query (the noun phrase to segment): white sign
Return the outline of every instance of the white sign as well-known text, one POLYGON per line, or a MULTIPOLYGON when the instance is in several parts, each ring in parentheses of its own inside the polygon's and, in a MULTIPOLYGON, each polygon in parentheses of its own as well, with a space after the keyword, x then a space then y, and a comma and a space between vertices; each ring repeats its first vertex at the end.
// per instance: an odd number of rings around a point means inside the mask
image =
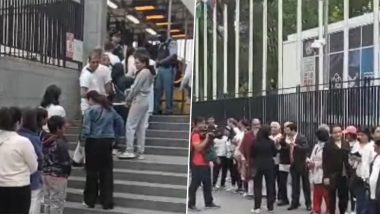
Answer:
POLYGON ((301 85, 304 86, 310 86, 315 84, 315 57, 306 57, 308 58, 303 58, 302 72, 301 75, 301 85))
POLYGON ((73 52, 73 60, 75 61, 82 62, 83 60, 83 42, 80 40, 78 40, 74 39, 73 52))
POLYGON ((74 35, 73 33, 67 32, 66 35, 66 56, 67 58, 71 58, 71 59, 73 58, 74 46, 73 48, 74 44, 74 35))

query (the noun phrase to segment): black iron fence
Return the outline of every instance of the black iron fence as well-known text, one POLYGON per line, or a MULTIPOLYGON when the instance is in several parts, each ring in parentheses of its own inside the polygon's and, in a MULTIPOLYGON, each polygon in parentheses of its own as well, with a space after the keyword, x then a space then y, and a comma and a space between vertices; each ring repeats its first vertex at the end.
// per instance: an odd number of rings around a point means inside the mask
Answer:
POLYGON ((80 68, 82 60, 76 60, 75 51, 80 52, 80 46, 83 39, 83 27, 84 7, 83 0, 0 0, 0 55, 7 55, 40 62, 46 64, 64 67, 80 68))
POLYGON ((361 83, 353 85, 352 82, 336 83, 331 83, 327 85, 299 87, 267 91, 266 95, 262 95, 254 97, 227 99, 201 102, 195 102, 192 106, 192 116, 214 117, 218 123, 224 124, 227 118, 232 117, 239 119, 246 118, 244 119, 260 118, 265 124, 275 120, 283 123, 287 121, 293 121, 297 123, 301 132, 308 136, 310 140, 314 140, 314 133, 318 126, 322 123, 345 126, 351 125, 360 126, 375 126, 380 125, 380 84, 378 79, 366 79, 358 81, 361 83), (317 89, 311 92, 310 88, 317 89))

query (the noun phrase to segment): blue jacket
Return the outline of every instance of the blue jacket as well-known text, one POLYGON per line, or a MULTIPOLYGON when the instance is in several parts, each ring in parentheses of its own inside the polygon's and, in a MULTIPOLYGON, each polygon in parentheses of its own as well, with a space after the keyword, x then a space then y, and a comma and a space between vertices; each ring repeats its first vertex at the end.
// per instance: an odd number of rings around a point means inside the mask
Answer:
POLYGON ((81 134, 80 138, 83 143, 89 138, 99 139, 100 138, 113 138, 119 140, 125 137, 125 127, 124 122, 120 115, 112 108, 108 110, 99 105, 94 105, 87 109, 84 115, 82 126, 81 134))
POLYGON ((18 134, 29 139, 33 145, 34 148, 38 159, 38 170, 34 173, 31 176, 31 189, 34 190, 42 188, 42 166, 43 160, 42 143, 38 134, 39 133, 23 128, 18 129, 18 134))

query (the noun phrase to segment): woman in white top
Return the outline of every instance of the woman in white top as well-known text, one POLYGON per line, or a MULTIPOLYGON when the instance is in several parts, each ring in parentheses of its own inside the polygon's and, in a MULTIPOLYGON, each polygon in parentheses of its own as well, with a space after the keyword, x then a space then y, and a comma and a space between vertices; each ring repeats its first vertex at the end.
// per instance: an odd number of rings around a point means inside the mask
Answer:
POLYGON ((129 76, 134 77, 137 69, 136 68, 135 63, 135 59, 134 55, 136 50, 132 47, 128 47, 126 51, 125 58, 122 62, 122 63, 124 66, 126 75, 129 76))
POLYGON ((220 182, 220 187, 225 188, 225 184, 227 173, 228 166, 227 155, 227 149, 228 133, 227 131, 223 129, 219 129, 214 140, 214 145, 216 154, 220 162, 214 165, 213 173, 214 175, 213 182, 213 186, 217 188, 220 188, 216 185, 218 180, 220 169, 222 169, 221 181, 220 182))
POLYGON ((351 182, 352 188, 357 200, 357 214, 369 213, 370 203, 368 191, 369 192, 368 188, 370 173, 370 167, 373 160, 376 155, 375 152, 373 142, 371 142, 371 132, 367 127, 358 131, 358 136, 359 142, 353 145, 350 155, 349 161, 352 166, 354 170, 354 176, 351 182))
POLYGON ((51 85, 47 87, 43 97, 40 105, 47 110, 48 114, 48 118, 52 117, 53 116, 60 116, 64 118, 66 117, 66 114, 65 109, 61 106, 59 101, 61 94, 61 90, 58 86, 54 85, 51 85))
POLYGON ((21 136, 16 133, 17 126, 20 124, 21 118, 21 111, 17 108, 14 107, 10 108, 1 108, 0 111, 0 213, 7 213, 28 214, 29 212, 31 200, 30 175, 37 171, 38 166, 37 157, 32 143, 26 138, 21 136))

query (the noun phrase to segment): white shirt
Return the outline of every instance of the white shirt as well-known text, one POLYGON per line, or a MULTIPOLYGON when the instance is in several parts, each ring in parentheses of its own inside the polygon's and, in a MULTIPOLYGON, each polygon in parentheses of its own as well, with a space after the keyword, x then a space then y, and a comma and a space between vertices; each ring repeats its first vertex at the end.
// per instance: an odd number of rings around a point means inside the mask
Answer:
POLYGON ((64 108, 62 106, 58 105, 50 104, 52 105, 47 106, 46 109, 48 113, 48 118, 52 117, 53 116, 57 116, 66 117, 66 113, 64 108))
POLYGON ((370 196, 372 200, 376 199, 376 188, 379 175, 380 171, 380 156, 377 156, 373 163, 372 172, 369 179, 370 189, 370 196))
MULTIPOLYGON (((128 60, 128 66, 127 68, 128 70, 126 75, 129 76, 135 76, 136 70, 137 70, 135 66, 135 59, 133 55, 132 55, 130 56, 129 56, 127 60, 128 60)), ((122 62, 122 63, 125 67, 125 60, 126 62, 125 58, 122 62)))
POLYGON ((223 136, 221 139, 215 138, 214 140, 214 144, 216 155, 219 157, 226 157, 227 153, 227 140, 228 140, 227 136, 223 136))
POLYGON ((323 182, 323 171, 322 167, 323 159, 323 150, 325 143, 321 142, 318 142, 313 149, 313 150, 310 157, 310 162, 314 163, 314 168, 310 170, 311 172, 310 177, 311 175, 311 180, 313 184, 322 184, 323 182))
POLYGON ((21 187, 25 186, 30 185, 30 177, 32 173, 36 172, 38 166, 37 157, 33 146, 31 142, 26 138, 19 135, 15 132, 12 132, 0 130, 0 187, 21 187))
MULTIPOLYGON (((66 113, 64 108, 62 106, 58 105, 50 104, 52 105, 50 105, 46 107, 46 111, 48 112, 48 118, 51 118, 53 116, 60 116, 64 118, 66 117, 66 113)), ((43 129, 46 131, 49 131, 47 125, 44 125, 43 129)))
MULTIPOLYGON (((107 95, 106 92, 105 85, 110 82, 112 81, 111 75, 111 71, 107 66, 101 65, 93 72, 91 72, 87 69, 88 65, 82 69, 81 74, 79 79, 81 88, 83 87, 88 89, 88 91, 90 91, 94 90, 103 95, 107 95)), ((81 102, 81 109, 83 113, 89 106, 86 99, 82 97, 81 102)))
POLYGON ((119 57, 110 52, 105 52, 105 53, 109 58, 112 65, 115 65, 116 63, 120 63, 120 61, 119 57))
POLYGON ((353 147, 350 153, 354 153, 358 152, 361 156, 361 160, 359 161, 355 160, 355 161, 350 160, 350 163, 356 171, 356 175, 364 180, 368 179, 370 175, 370 166, 373 160, 376 155, 374 148, 373 142, 370 142, 363 146, 362 147, 358 141, 353 147))

